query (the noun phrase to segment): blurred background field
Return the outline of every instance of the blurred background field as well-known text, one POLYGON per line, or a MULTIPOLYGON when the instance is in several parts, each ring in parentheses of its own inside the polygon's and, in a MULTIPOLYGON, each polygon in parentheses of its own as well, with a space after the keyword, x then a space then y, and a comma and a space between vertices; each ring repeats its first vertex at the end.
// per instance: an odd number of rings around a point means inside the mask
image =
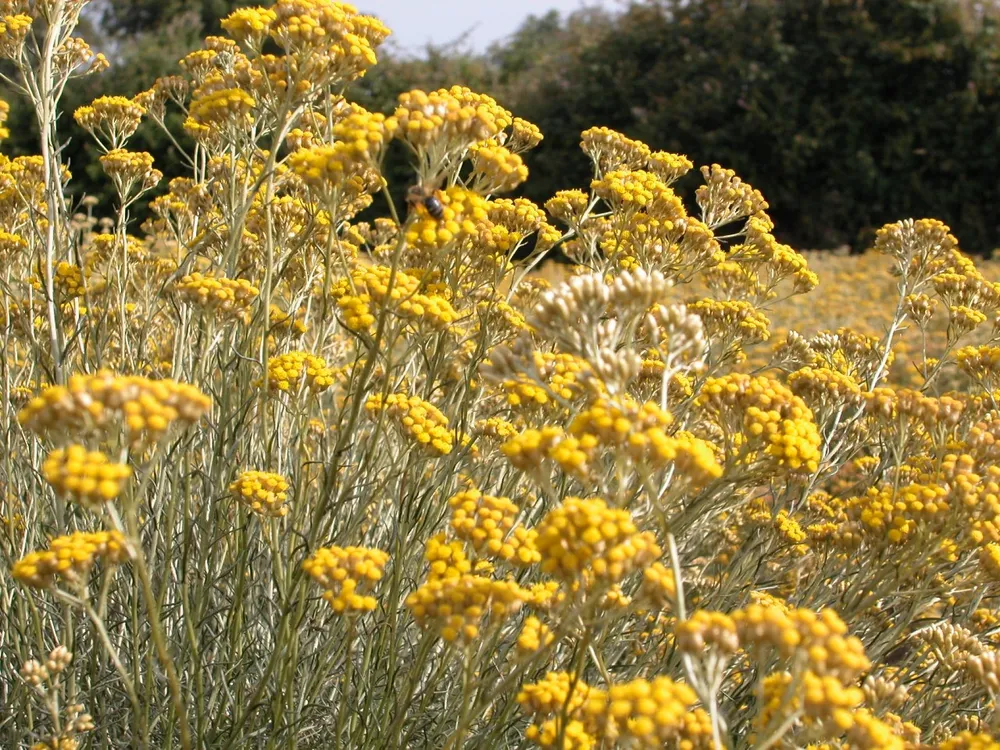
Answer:
MULTIPOLYGON (((850 254, 842 248, 834 251, 813 250, 804 252, 810 269, 816 272, 822 293, 788 298, 770 303, 765 314, 771 323, 769 339, 748 351, 746 360, 738 369, 745 371, 764 369, 769 365, 774 348, 785 341, 791 330, 808 338, 824 331, 835 331, 844 327, 874 338, 883 337, 891 322, 898 295, 897 278, 891 274, 892 260, 876 253, 850 254)), ((919 387, 924 381, 916 363, 924 360, 924 347, 929 358, 943 355, 947 336, 948 316, 937 314, 928 325, 925 339, 918 327, 909 323, 894 340, 892 365, 888 378, 893 384, 919 387)), ((534 275, 554 285, 569 278, 572 267, 550 260, 534 275)), ((675 287, 673 291, 678 302, 691 302, 711 293, 700 281, 675 287)), ((985 279, 1000 279, 1000 259, 985 258, 976 262, 985 279)), ((977 342, 992 335, 990 326, 970 337, 977 342)), ((964 381, 947 382, 947 387, 965 388, 964 381)), ((958 374, 945 371, 941 376, 941 383, 958 374)))

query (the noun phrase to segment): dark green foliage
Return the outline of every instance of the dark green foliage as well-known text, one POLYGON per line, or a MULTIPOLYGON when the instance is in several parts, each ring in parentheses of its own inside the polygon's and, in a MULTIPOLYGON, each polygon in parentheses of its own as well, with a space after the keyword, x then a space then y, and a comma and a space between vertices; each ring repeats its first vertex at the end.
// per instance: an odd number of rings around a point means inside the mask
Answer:
MULTIPOLYGON (((652 148, 681 151, 699 164, 718 162, 731 167, 764 192, 785 238, 801 246, 816 247, 864 243, 874 228, 906 216, 934 216, 949 222, 969 252, 986 252, 1000 243, 1000 100, 996 86, 1000 50, 996 17, 974 17, 956 0, 698 0, 636 4, 589 39, 571 27, 549 35, 543 62, 508 81, 510 107, 542 128, 547 140, 529 162, 534 169, 527 190, 535 200, 590 177, 576 147, 578 131, 591 125, 606 125, 647 142, 652 148)), ((537 21, 520 31, 529 40, 539 35, 537 21)), ((525 44, 523 38, 496 53, 501 62, 510 47, 525 44)))
MULTIPOLYGON (((178 73, 177 61, 191 50, 199 47, 202 34, 190 17, 179 16, 170 23, 121 40, 110 53, 113 65, 104 73, 74 80, 64 93, 61 103, 59 129, 64 142, 61 158, 71 169, 74 176, 69 189, 77 201, 85 195, 95 196, 101 201, 98 213, 102 215, 114 211, 114 193, 98 161, 100 154, 93 139, 73 122, 73 111, 102 95, 131 96, 150 87, 157 77, 178 73)), ((2 146, 4 153, 14 156, 39 153, 36 117, 27 98, 5 90, 0 95, 12 107, 8 124, 11 134, 2 146)), ((191 172, 180 153, 163 132, 152 123, 144 122, 128 145, 131 150, 148 151, 154 155, 157 167, 167 176, 160 190, 165 189, 170 178, 191 172)), ((175 110, 170 116, 174 132, 182 144, 190 145, 181 128, 183 117, 175 110)), ((138 223, 147 215, 141 202, 131 212, 138 223)), ((98 33, 83 27, 80 31, 94 43, 98 33)))
POLYGON ((184 16, 198 26, 194 31, 203 33, 219 33, 218 22, 236 8, 261 4, 244 0, 106 0, 103 5, 102 24, 105 30, 113 36, 121 38, 159 29, 184 16))

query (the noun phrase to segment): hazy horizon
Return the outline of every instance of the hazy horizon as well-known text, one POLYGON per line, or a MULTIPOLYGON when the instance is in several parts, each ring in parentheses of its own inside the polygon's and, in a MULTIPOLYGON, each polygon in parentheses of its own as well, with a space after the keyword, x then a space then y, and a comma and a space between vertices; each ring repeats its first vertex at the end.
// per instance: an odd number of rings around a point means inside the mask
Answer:
POLYGON ((468 31, 466 42, 474 50, 484 50, 489 44, 513 33, 529 15, 541 16, 554 9, 563 14, 585 7, 615 5, 614 0, 510 0, 492 3, 463 0, 431 0, 427 2, 415 2, 411 0, 355 0, 360 11, 376 15, 393 30, 392 42, 405 51, 417 52, 429 43, 439 45, 455 41, 468 31))

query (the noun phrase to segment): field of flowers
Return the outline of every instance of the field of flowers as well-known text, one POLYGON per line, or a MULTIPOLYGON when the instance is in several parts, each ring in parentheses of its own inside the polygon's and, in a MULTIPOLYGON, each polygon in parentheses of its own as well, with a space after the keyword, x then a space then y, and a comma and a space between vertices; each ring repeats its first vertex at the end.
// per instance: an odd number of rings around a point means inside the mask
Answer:
POLYGON ((720 165, 702 166, 703 185, 690 195, 670 188, 694 164, 601 127, 583 132, 579 159, 593 162, 593 182, 559 192, 543 206, 504 197, 529 177, 522 157, 543 135, 490 98, 463 88, 403 94, 394 113, 370 113, 343 98, 389 32, 378 20, 332 0, 286 0, 234 12, 179 68, 134 99, 105 95, 73 114, 94 139, 118 204, 73 203, 69 166, 60 163, 59 100, 65 87, 108 64, 73 34, 86 0, 1 0, 0 51, 39 118, 39 156, 0 158, 0 397, 0 745, 6 748, 577 748, 946 748, 998 748, 1000 673, 1000 341, 996 266, 965 257, 945 225, 928 218, 887 225, 864 256, 802 254, 776 241, 764 196, 720 165), (181 111, 194 148, 183 153, 189 174, 154 192, 163 177, 149 155, 126 147, 144 117, 166 128, 168 111, 181 111), (394 203, 379 168, 392 141, 408 149, 415 167, 410 201, 394 203), (146 200, 152 217, 140 227, 129 216, 146 200), (575 265, 548 262, 557 246, 575 265))

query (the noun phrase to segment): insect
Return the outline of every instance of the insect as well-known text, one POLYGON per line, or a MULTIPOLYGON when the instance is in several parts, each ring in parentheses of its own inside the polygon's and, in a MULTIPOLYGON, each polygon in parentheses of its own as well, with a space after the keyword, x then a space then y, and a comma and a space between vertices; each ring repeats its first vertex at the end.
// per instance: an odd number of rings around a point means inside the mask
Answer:
POLYGON ((437 195, 437 190, 428 186, 419 184, 411 186, 407 191, 406 200, 412 206, 423 205, 429 215, 436 220, 440 220, 443 216, 444 206, 437 195))

